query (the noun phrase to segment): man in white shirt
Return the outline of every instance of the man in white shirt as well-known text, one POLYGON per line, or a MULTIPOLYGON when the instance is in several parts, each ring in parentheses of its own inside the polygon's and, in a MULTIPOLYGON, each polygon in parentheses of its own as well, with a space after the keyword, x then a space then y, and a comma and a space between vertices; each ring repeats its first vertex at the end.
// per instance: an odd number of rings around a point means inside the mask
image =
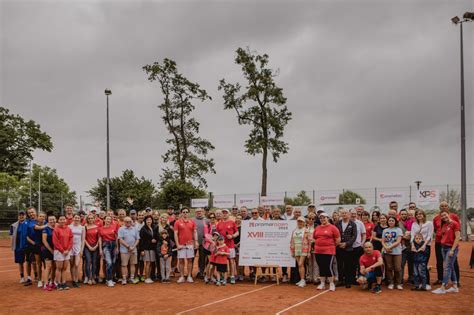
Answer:
MULTIPOLYGON (((353 249, 354 261, 355 262, 354 267, 354 274, 356 274, 357 279, 357 275, 360 270, 359 265, 359 260, 362 255, 363 255, 364 251, 362 245, 365 243, 366 239, 366 230, 364 225, 363 222, 358 219, 357 218, 357 210, 355 209, 351 209, 350 214, 351 212, 351 219, 357 226, 357 234, 356 239, 352 245, 353 249)), ((358 285, 356 279, 354 279, 352 284, 358 285)))
POLYGON ((285 208, 285 212, 282 217, 283 217, 283 219, 287 220, 291 220, 293 217, 293 209, 292 205, 286 205, 285 208))

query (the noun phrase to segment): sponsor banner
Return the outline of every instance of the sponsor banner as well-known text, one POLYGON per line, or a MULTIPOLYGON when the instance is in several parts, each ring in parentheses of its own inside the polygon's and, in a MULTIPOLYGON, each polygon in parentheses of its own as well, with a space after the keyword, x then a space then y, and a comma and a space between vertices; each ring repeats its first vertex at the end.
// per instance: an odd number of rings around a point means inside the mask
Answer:
POLYGON ((284 204, 284 194, 280 194, 282 195, 276 195, 262 196, 260 199, 260 204, 264 206, 285 205, 284 204))
POLYGON ((316 202, 318 205, 331 204, 339 204, 339 196, 341 192, 317 192, 317 198, 316 202))
POLYGON ((439 190, 437 189, 423 189, 417 191, 417 203, 422 204, 428 204, 439 203, 439 190))
POLYGON ((213 207, 218 208, 231 208, 234 204, 234 196, 232 195, 222 195, 220 196, 218 195, 213 197, 213 207))
POLYGON ((191 199, 191 207, 193 208, 208 207, 209 203, 208 199, 206 198, 202 198, 204 199, 191 199))
POLYGON ((290 242, 292 233, 296 227, 296 220, 270 221, 263 221, 244 220, 241 225, 241 236, 239 262, 239 266, 274 265, 284 267, 295 267, 295 259, 291 257, 290 246, 290 242))
POLYGON ((236 205, 239 207, 245 206, 246 207, 251 208, 258 207, 259 203, 259 195, 257 194, 253 194, 255 195, 237 195, 236 201, 236 205))
POLYGON ((402 203, 406 203, 408 199, 405 192, 395 191, 382 191, 377 193, 377 203, 380 204, 389 204, 391 201, 395 201, 400 204, 402 203))

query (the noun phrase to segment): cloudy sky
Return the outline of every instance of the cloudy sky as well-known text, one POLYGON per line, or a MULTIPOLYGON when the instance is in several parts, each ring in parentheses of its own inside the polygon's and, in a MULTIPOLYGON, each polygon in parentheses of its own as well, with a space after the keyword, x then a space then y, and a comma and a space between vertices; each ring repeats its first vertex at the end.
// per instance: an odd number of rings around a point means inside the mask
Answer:
MULTIPOLYGON (((223 110, 222 94, 217 89, 219 79, 240 80, 240 68, 233 63, 236 48, 249 46, 253 50, 270 55, 270 67, 281 69, 277 82, 284 90, 293 118, 287 128, 285 138, 290 143, 290 152, 276 164, 269 163, 269 191, 295 191, 303 189, 361 188, 379 186, 406 186, 419 179, 428 184, 460 183, 459 78, 459 28, 451 24, 450 17, 474 10, 472 0, 420 1, 148 1, 44 1, 1 0, 1 104, 12 111, 37 122, 52 136, 55 147, 53 153, 35 152, 35 162, 56 168, 78 194, 82 194, 106 174, 105 127, 105 88, 111 88, 111 174, 116 177, 125 169, 133 169, 136 173, 158 181, 167 136, 157 105, 162 101, 158 86, 147 81, 141 66, 167 57, 176 60, 181 72, 207 90, 214 100, 197 106, 195 115, 201 123, 201 136, 210 140, 217 148, 211 154, 216 163, 216 175, 208 176, 209 190, 216 193, 259 192, 261 158, 246 155, 242 146, 250 129, 238 125, 233 112, 223 110)), ((468 182, 474 184, 472 160, 474 150, 473 71, 474 57, 473 24, 465 24, 466 87, 468 154, 468 182)))

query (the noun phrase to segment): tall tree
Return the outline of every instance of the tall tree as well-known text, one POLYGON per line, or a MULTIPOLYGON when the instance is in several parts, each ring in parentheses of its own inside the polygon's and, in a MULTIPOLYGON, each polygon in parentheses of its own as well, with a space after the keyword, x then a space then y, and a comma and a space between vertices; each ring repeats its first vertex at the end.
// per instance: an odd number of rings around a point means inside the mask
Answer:
MULTIPOLYGON (((126 208, 144 209, 149 206, 151 206, 156 193, 156 189, 151 180, 141 177, 137 177, 132 170, 125 170, 120 177, 112 177, 110 180, 110 194, 111 208, 113 209, 126 208)), ((101 204, 101 208, 106 209, 106 178, 97 179, 97 185, 92 188, 88 191, 93 198, 101 204)))
POLYGON ((157 197, 157 202, 156 206, 163 209, 169 205, 173 205, 178 210, 179 205, 190 206, 190 200, 193 198, 205 198, 207 194, 204 190, 196 187, 189 182, 183 183, 178 180, 170 180, 161 184, 157 197))
POLYGON ((207 158, 209 151, 215 148, 208 140, 199 137, 199 122, 194 118, 191 115, 195 108, 194 101, 204 102, 211 99, 206 90, 202 89, 199 84, 190 81, 178 71, 176 62, 170 59, 165 58, 162 63, 156 62, 151 65, 144 65, 143 70, 147 73, 149 82, 157 81, 159 85, 164 98, 162 103, 158 106, 162 113, 162 118, 171 137, 165 141, 171 146, 167 152, 162 156, 164 163, 171 163, 172 167, 163 169, 162 181, 165 182, 176 178, 180 180, 182 184, 188 182, 194 182, 200 187, 207 187, 207 182, 203 175, 207 173, 215 173, 214 164, 214 160, 207 158))
POLYGON ((239 125, 248 125, 252 126, 249 136, 245 143, 246 152, 251 155, 262 154, 262 170, 261 193, 264 197, 267 193, 267 164, 268 154, 271 154, 276 164, 281 154, 286 154, 289 149, 288 143, 283 141, 284 128, 291 119, 291 114, 288 110, 282 88, 278 87, 275 82, 278 72, 268 68, 269 58, 267 54, 259 55, 247 49, 237 48, 235 63, 241 67, 246 82, 243 93, 241 92, 242 86, 238 83, 227 83, 225 79, 221 80, 218 89, 223 91, 224 109, 236 111, 239 125))
POLYGON ((32 120, 27 121, 19 115, 11 114, 7 108, 0 107, 0 172, 4 172, 21 178, 25 176, 29 162, 32 158, 32 154, 35 149, 38 149, 50 152, 53 148, 50 136, 40 130, 40 125, 32 120))
POLYGON ((356 204, 357 199, 361 200, 360 201, 360 204, 365 204, 366 202, 364 198, 359 194, 350 190, 345 190, 344 192, 339 195, 339 200, 341 204, 356 204))

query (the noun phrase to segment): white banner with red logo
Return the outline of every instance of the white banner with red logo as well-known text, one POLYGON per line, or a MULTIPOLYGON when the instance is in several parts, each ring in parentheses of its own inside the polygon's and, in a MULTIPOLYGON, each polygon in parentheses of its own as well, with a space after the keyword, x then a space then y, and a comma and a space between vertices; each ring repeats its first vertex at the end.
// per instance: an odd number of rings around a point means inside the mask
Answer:
POLYGON ((377 203, 380 204, 388 204, 392 201, 395 201, 400 204, 406 203, 408 200, 407 196, 405 192, 395 191, 380 191, 382 192, 377 192, 377 203))
POLYGON ((230 208, 234 206, 234 196, 232 195, 217 195, 213 197, 213 207, 216 208, 230 208))
POLYGON ((258 207, 259 205, 259 195, 257 194, 251 194, 247 195, 237 195, 236 201, 236 205, 239 207, 246 206, 244 207, 251 208, 258 207))
POLYGON ((422 189, 417 191, 417 199, 416 199, 418 204, 435 204, 439 203, 439 190, 437 189, 422 189))
POLYGON ((267 196, 262 196, 260 199, 260 204, 264 206, 285 205, 284 204, 284 194, 275 194, 267 196))
POLYGON ((331 204, 339 204, 339 197, 342 192, 317 192, 317 197, 316 204, 320 205, 331 204))
POLYGON ((199 199, 191 199, 191 207, 193 208, 208 207, 209 203, 209 200, 206 198, 203 198, 199 199))
POLYGON ((295 260, 291 255, 290 246, 291 236, 296 227, 296 220, 285 220, 279 221, 261 220, 244 220, 241 225, 241 237, 239 263, 240 266, 254 266, 259 265, 266 266, 295 267, 295 260))

